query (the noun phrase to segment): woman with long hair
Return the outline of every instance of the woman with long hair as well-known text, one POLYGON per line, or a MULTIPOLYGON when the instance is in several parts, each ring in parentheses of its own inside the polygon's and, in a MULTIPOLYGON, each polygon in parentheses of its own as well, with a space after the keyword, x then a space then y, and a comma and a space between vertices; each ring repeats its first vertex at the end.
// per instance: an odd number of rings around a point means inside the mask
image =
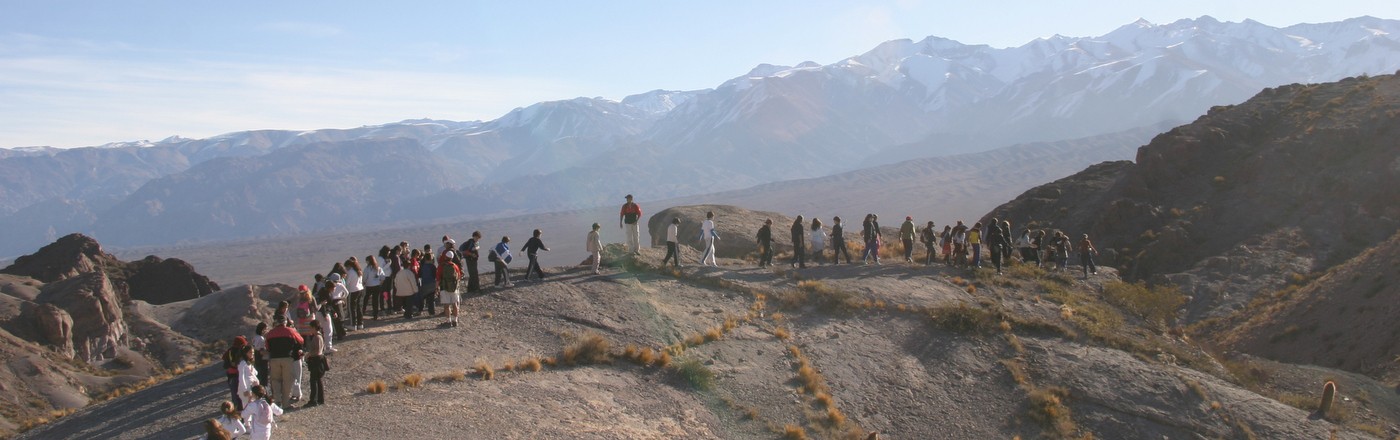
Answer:
POLYGON ((255 398, 251 404, 246 406, 242 412, 243 419, 248 423, 249 438, 253 440, 270 440, 272 436, 272 429, 274 425, 274 418, 283 414, 283 409, 271 402, 263 386, 258 385, 251 388, 255 398))
POLYGON ((232 439, 248 432, 242 420, 240 415, 233 402, 229 401, 225 401, 221 404, 220 411, 220 416, 216 419, 208 420, 214 422, 219 426, 219 433, 223 436, 218 436, 208 429, 208 421, 206 421, 206 435, 205 439, 232 439))
POLYGON ((251 387, 261 384, 257 376, 257 372, 253 365, 255 362, 254 349, 250 346, 244 346, 240 351, 240 360, 237 365, 238 375, 238 382, 239 396, 245 407, 252 399, 251 387))
MULTIPOLYGON (((343 313, 348 313, 350 318, 347 330, 359 330, 363 328, 363 319, 361 303, 364 297, 365 289, 363 281, 363 271, 356 257, 352 256, 344 264, 346 271, 344 282, 345 287, 349 292, 349 302, 347 306, 342 308, 343 313)), ((344 323, 344 317, 341 322, 344 323)))
POLYGON ((811 231, 810 235, 812 259, 815 264, 825 264, 824 249, 828 237, 819 218, 813 218, 811 222, 811 231))
MULTIPOLYGON (((379 317, 384 303, 383 293, 385 281, 385 273, 373 256, 367 256, 366 261, 367 265, 365 268, 363 276, 363 284, 365 289, 364 296, 364 304, 361 305, 361 315, 363 315, 364 309, 372 306, 373 313, 371 316, 377 321, 379 317)), ((361 328, 363 327, 361 320, 361 328)))
POLYGON ((207 419, 203 425, 205 431, 205 435, 203 438, 207 440, 232 440, 233 437, 226 431, 224 426, 216 419, 207 419))

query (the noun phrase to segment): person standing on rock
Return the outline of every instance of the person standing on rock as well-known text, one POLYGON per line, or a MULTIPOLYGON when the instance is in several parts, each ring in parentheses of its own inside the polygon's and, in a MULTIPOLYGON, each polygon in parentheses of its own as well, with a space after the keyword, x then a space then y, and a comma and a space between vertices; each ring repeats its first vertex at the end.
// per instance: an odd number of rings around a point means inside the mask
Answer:
POLYGON ((288 321, 276 316, 274 328, 266 334, 268 346, 270 371, 269 381, 274 394, 280 404, 284 406, 289 404, 297 372, 295 368, 302 353, 304 339, 288 325, 288 321))
POLYGON ((252 390, 257 399, 242 411, 242 416, 248 423, 249 439, 254 440, 270 440, 272 436, 272 430, 275 425, 274 418, 283 414, 283 410, 279 405, 272 403, 263 387, 259 385, 252 390))
POLYGON ((1097 268, 1093 259, 1098 253, 1089 238, 1089 234, 1083 234, 1082 238, 1079 242, 1077 248, 1081 261, 1081 265, 1085 279, 1091 274, 1097 274, 1097 268))
POLYGON ((325 340, 320 327, 317 323, 313 323, 313 332, 306 340, 306 350, 305 361, 310 371, 310 395, 307 402, 302 408, 308 408, 324 404, 324 385, 323 380, 328 364, 325 354, 325 340))
POLYGON ((706 218, 701 224, 700 235, 704 250, 701 259, 701 266, 706 265, 718 267, 716 259, 715 241, 719 239, 716 228, 713 211, 707 211, 706 218))
POLYGON ((528 262, 527 271, 524 277, 525 281, 529 281, 532 274, 536 276, 538 281, 542 281, 545 276, 538 262, 537 252, 541 250, 549 251, 548 247, 544 245, 541 238, 542 230, 538 229, 534 229, 531 237, 522 248, 527 254, 528 262))
POLYGON ((462 244, 459 250, 463 259, 467 275, 467 285, 466 292, 471 293, 476 293, 480 292, 480 284, 478 268, 481 233, 478 231, 473 231, 470 238, 462 244))
POLYGON ((793 256, 791 266, 795 268, 805 268, 805 249, 804 242, 805 232, 804 217, 798 214, 791 228, 791 237, 793 244, 793 256))
POLYGON ((844 253, 847 265, 853 263, 844 237, 844 226, 839 216, 833 216, 833 225, 831 229, 831 237, 833 253, 833 260, 835 264, 839 264, 842 256, 844 253))
POLYGON ((987 228, 986 240, 989 247, 993 264, 998 274, 1002 274, 1002 259, 1004 255, 1006 237, 1002 232, 1000 223, 997 219, 993 218, 987 228))
MULTIPOLYGON (((760 253, 758 266, 761 268, 771 266, 773 254, 772 247, 772 233, 771 229, 772 223, 772 219, 765 219, 764 225, 760 227, 756 237, 760 253)), ((679 223, 679 219, 675 219, 675 223, 679 223)))
POLYGON ((596 275, 600 273, 599 269, 601 261, 601 251, 603 246, 601 242, 600 232, 601 226, 597 223, 592 223, 591 229, 586 238, 586 250, 590 253, 592 274, 596 275))
POLYGON ((679 217, 673 217, 670 225, 667 226, 666 235, 667 253, 662 262, 663 268, 669 260, 675 267, 680 267, 679 262, 678 230, 680 222, 679 217))
POLYGON ((453 250, 445 254, 447 258, 441 261, 438 266, 439 296, 446 315, 446 324, 450 327, 457 327, 458 318, 461 299, 460 291, 462 286, 460 282, 463 274, 461 270, 454 262, 458 258, 453 250))
POLYGON ((824 252, 825 244, 827 240, 827 236, 825 231, 819 218, 814 218, 811 223, 811 231, 810 236, 813 259, 814 263, 821 264, 825 264, 824 252))
POLYGON ((1001 234, 1003 238, 1002 243, 1003 252, 1002 253, 1002 264, 1003 266, 1007 265, 1010 259, 1012 259, 1012 247, 1013 241, 1011 233, 1011 226, 1009 220, 1003 219, 999 226, 1001 229, 1001 234))
POLYGON ((916 227, 911 216, 906 216, 905 220, 901 225, 899 232, 899 237, 904 247, 904 257, 907 263, 913 263, 912 257, 914 249, 916 231, 916 227))
POLYGON ((627 248, 632 254, 636 255, 640 253, 640 231, 639 220, 642 216, 642 212, 638 204, 633 202, 633 195, 629 194, 625 196, 626 202, 621 208, 619 220, 619 227, 624 229, 626 237, 626 242, 627 248))
POLYGON ((498 287, 503 286, 508 288, 513 286, 508 274, 508 265, 512 259, 508 244, 510 240, 508 236, 503 236, 500 242, 492 248, 488 256, 488 260, 494 263, 495 273, 494 285, 498 287))
POLYGON ((920 241, 925 245, 926 251, 926 259, 924 264, 927 266, 932 264, 935 260, 937 255, 936 249, 937 245, 937 234, 935 231, 935 225, 933 221, 928 221, 926 227, 920 231, 920 241))

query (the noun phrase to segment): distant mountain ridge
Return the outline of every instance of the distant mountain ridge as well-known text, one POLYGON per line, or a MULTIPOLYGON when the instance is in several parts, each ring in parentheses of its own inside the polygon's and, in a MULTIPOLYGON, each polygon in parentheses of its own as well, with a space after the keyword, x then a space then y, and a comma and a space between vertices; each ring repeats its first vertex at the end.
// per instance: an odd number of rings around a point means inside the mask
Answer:
MULTIPOLYGON (((285 218, 247 219, 234 229, 186 228, 188 223, 214 220, 180 214, 204 203, 184 194, 222 194, 239 187, 271 187, 258 183, 195 175, 219 170, 198 165, 220 158, 262 158, 285 148, 318 144, 339 150, 330 160, 366 165, 366 143, 414 142, 423 150, 425 179, 415 191, 386 194, 382 205, 413 210, 385 216, 345 215, 299 224, 325 228, 362 227, 396 216, 427 220, 440 216, 485 216, 589 207, 612 202, 618 192, 636 192, 643 201, 711 193, 781 181, 812 178, 910 159, 987 150, 1015 144, 1086 138, 1172 121, 1189 120, 1215 105, 1238 103, 1267 86, 1332 80, 1363 73, 1380 74, 1400 70, 1400 21, 1363 17, 1338 22, 1274 28, 1257 22, 1227 23, 1204 17, 1161 25, 1138 21, 1099 37, 1050 37, 1010 49, 967 44, 941 38, 890 41, 860 55, 826 65, 806 61, 795 66, 761 65, 710 90, 652 91, 620 99, 583 98, 537 103, 485 122, 418 120, 358 128, 303 131, 265 130, 232 133, 201 140, 178 138, 65 150, 40 148, 0 149, 0 229, 17 232, 0 240, 0 255, 18 253, 69 232, 90 232, 117 246, 303 233, 308 227, 292 227, 285 218), (156 188, 175 176, 189 191, 167 191, 156 188), (137 205, 164 207, 133 218, 137 205), (94 226, 103 223, 122 224, 142 230, 94 226)), ((315 192, 324 185, 301 185, 278 207, 225 201, 220 210, 278 216, 297 209, 294 200, 343 205, 335 192, 315 192)))

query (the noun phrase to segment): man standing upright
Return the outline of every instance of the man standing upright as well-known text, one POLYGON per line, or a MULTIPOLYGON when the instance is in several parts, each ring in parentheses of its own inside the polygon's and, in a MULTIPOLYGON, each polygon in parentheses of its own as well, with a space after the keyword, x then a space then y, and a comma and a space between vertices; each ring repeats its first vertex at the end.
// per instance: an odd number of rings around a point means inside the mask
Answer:
POLYGON ((640 242, 639 218, 643 215, 639 205, 633 202, 633 196, 629 194, 625 196, 626 202, 621 208, 619 220, 619 227, 625 229, 626 240, 626 244, 629 251, 634 254, 639 254, 640 242))
POLYGON ((279 315, 274 318, 275 328, 264 335, 268 349, 270 371, 269 375, 270 389, 279 406, 285 406, 290 405, 290 398, 295 378, 294 367, 301 356, 304 340, 296 331, 289 327, 285 316, 279 315))

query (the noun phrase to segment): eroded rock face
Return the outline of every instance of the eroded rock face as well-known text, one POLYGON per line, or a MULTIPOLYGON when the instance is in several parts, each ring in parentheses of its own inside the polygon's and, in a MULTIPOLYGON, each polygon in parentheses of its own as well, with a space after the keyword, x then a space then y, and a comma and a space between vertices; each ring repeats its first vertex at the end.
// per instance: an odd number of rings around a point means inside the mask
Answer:
POLYGON ((108 265, 121 263, 120 261, 102 251, 101 245, 95 240, 84 235, 75 233, 65 236, 42 248, 36 253, 20 257, 11 265, 0 271, 4 273, 27 276, 46 283, 51 283, 83 274, 97 271, 108 265))
POLYGON ((127 325, 124 320, 123 301, 109 278, 102 272, 81 275, 45 286, 35 301, 41 304, 48 304, 62 309, 73 317, 72 339, 76 357, 89 362, 112 358, 116 355, 116 347, 127 345, 127 325))
POLYGON ((75 356, 75 352, 73 340, 73 327, 74 323, 71 315, 64 310, 52 304, 41 304, 33 310, 32 319, 40 335, 46 343, 65 356, 71 358, 75 356))

